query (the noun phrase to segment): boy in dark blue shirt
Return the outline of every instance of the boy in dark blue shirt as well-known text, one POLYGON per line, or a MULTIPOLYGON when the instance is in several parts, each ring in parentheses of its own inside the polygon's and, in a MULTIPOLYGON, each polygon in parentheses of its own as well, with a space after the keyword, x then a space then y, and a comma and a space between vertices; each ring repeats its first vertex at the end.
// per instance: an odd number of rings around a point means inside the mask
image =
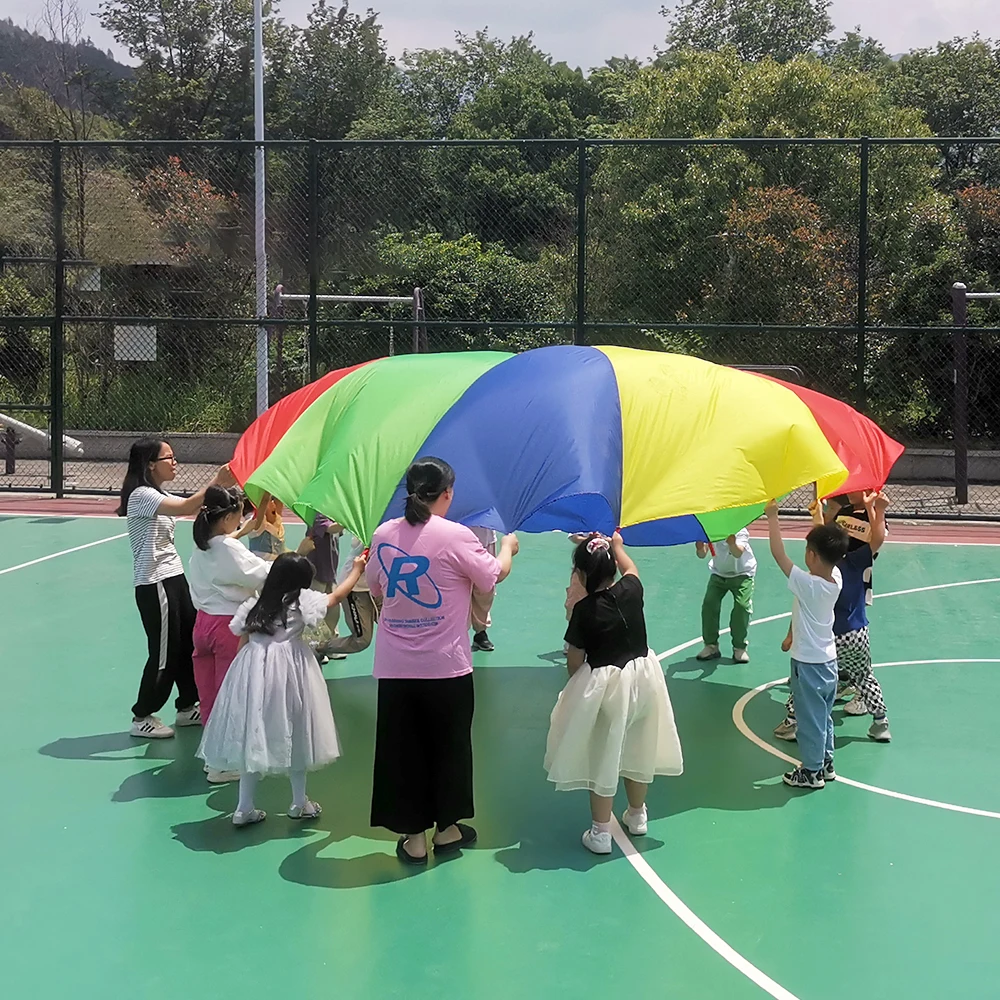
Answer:
MULTIPOLYGON (((844 707, 847 715, 873 715, 873 722, 867 734, 873 741, 889 743, 891 736, 882 690, 872 668, 867 610, 872 601, 872 571, 874 562, 887 534, 885 514, 889 502, 882 492, 874 493, 853 493, 835 500, 827 509, 826 520, 838 523, 850 536, 849 552, 838 565, 843 579, 843 587, 835 608, 834 631, 839 671, 856 691, 854 698, 844 707)), ((793 699, 789 697, 786 707, 786 718, 774 731, 774 736, 793 742, 798 734, 793 699)))

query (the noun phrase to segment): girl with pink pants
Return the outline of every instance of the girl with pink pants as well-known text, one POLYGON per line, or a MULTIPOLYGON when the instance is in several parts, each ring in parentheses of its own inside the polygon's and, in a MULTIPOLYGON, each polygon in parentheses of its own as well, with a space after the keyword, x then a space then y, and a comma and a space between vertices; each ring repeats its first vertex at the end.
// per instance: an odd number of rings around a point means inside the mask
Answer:
MULTIPOLYGON (((205 502, 196 518, 193 531, 196 547, 189 563, 189 587, 197 613, 193 637, 194 642, 193 667, 200 700, 203 723, 207 723, 226 674, 238 651, 239 638, 231 632, 230 623, 240 606, 251 597, 255 597, 266 579, 271 563, 250 552, 234 536, 240 530, 243 502, 239 493, 214 487, 206 491, 205 502)), ((239 775, 207 770, 209 783, 221 783, 237 779, 239 775)))

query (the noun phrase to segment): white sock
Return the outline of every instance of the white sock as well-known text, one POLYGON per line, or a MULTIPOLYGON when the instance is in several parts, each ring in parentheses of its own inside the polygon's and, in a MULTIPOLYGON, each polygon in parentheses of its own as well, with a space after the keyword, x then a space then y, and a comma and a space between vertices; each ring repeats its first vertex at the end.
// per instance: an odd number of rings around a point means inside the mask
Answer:
POLYGON ((306 793, 306 771, 292 771, 289 776, 292 790, 292 807, 303 808, 307 802, 306 793))
POLYGON ((239 799, 236 812, 247 813, 254 810, 254 794, 261 775, 254 773, 241 773, 239 783, 239 799))
POLYGON ((596 834, 610 833, 610 822, 600 823, 596 821, 592 821, 592 832, 596 834))
POLYGON ((638 818, 646 814, 646 805, 644 804, 636 809, 629 805, 627 812, 628 817, 638 818))

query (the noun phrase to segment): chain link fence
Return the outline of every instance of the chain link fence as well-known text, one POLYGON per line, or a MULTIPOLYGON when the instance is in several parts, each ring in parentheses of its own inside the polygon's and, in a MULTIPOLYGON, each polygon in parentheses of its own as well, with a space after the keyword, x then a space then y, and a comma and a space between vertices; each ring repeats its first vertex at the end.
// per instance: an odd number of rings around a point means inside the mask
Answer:
POLYGON ((265 143, 268 314, 262 325, 255 306, 254 143, 0 143, 0 432, 0 488, 112 493, 119 485, 128 442, 143 433, 169 434, 187 463, 178 486, 192 487, 231 453, 233 441, 255 416, 257 327, 266 325, 269 398, 275 399, 332 369, 407 351, 508 350, 575 342, 675 351, 754 369, 781 367, 787 376, 855 404, 908 446, 892 489, 897 513, 1000 517, 1000 301, 969 296, 956 327, 950 289, 959 280, 976 294, 1000 289, 1000 141, 863 139, 642 140, 265 143))

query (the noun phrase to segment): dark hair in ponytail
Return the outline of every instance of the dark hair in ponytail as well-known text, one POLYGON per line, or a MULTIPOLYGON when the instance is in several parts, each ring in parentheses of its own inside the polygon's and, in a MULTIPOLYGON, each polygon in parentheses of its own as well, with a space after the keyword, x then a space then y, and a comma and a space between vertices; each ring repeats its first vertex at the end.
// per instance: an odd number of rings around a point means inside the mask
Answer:
POLYGON ((208 550, 213 528, 219 521, 232 514, 242 510, 243 498, 237 490, 230 490, 217 486, 211 486, 206 489, 204 503, 195 520, 193 528, 193 538, 198 548, 204 551, 208 550))
POLYGON ((161 448, 168 442, 160 438, 143 438, 134 442, 130 449, 127 469, 120 492, 120 504, 116 511, 117 516, 123 517, 127 515, 128 501, 133 491, 140 486, 149 486, 159 490, 150 478, 150 465, 158 460, 161 448))
POLYGON ((273 562, 257 602, 247 615, 245 628, 248 633, 258 632, 273 636, 279 623, 286 628, 288 612, 298 602, 300 591, 310 588, 313 578, 313 566, 306 557, 293 552, 286 552, 279 555, 273 562))
POLYGON ((608 539, 599 533, 592 533, 578 545, 574 552, 573 567, 582 574, 588 594, 593 594, 603 585, 614 580, 617 570, 617 564, 608 539))
POLYGON ((451 466, 443 460, 433 457, 425 457, 415 461, 408 469, 405 482, 407 493, 405 509, 405 518, 410 525, 426 523, 431 517, 430 507, 436 502, 445 491, 454 486, 455 474, 451 466))

